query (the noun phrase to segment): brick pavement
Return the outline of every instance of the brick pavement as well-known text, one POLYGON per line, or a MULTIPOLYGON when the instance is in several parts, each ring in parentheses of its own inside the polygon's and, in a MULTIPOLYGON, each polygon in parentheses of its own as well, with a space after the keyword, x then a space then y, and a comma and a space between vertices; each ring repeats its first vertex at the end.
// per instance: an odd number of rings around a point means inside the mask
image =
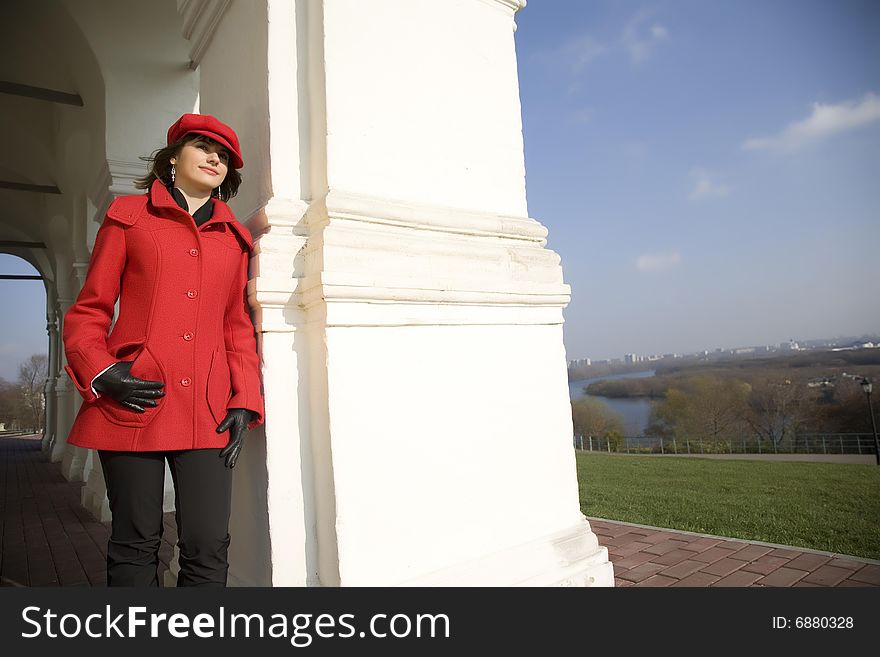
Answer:
MULTIPOLYGON (((40 449, 40 435, 11 437, 0 437, 0 561, 0 586, 106 586, 106 551, 111 523, 98 521, 80 505, 81 482, 69 482, 61 474, 60 463, 52 463, 40 449)), ((173 554, 173 546, 176 542, 176 525, 173 513, 165 513, 164 518, 164 532, 160 550, 159 577, 161 582, 173 554)))
POLYGON ((600 545, 607 546, 614 569, 616 586, 679 587, 781 587, 804 586, 846 587, 851 586, 880 586, 880 561, 870 560, 800 548, 683 532, 589 517, 591 526, 598 537, 600 545))
MULTIPOLYGON (((106 582, 106 547, 110 529, 109 523, 98 522, 80 504, 81 483, 69 482, 61 475, 59 463, 51 463, 40 449, 40 436, 0 437, 0 586, 104 586, 106 582)), ((602 546, 607 546, 614 568, 616 586, 734 586, 738 587, 779 586, 880 586, 880 562, 795 548, 757 543, 590 518, 590 523, 602 546)), ((165 513, 159 568, 160 583, 170 562, 176 540, 176 525, 173 513, 165 513)))

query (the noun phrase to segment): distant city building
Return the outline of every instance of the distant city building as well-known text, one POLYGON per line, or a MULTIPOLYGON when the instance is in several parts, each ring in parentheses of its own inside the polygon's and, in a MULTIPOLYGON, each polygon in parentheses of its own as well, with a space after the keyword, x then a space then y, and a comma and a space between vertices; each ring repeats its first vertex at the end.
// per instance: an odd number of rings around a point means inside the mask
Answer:
POLYGON ((790 350, 795 351, 800 350, 798 343, 791 339, 788 343, 780 343, 779 347, 781 351, 782 350, 790 350))
POLYGON ((636 354, 632 353, 630 354, 625 354, 624 357, 624 362, 628 364, 632 364, 638 361, 636 354))
POLYGON ((587 366, 591 365, 591 358, 584 358, 582 359, 570 360, 568 364, 569 368, 573 368, 578 367, 587 366))

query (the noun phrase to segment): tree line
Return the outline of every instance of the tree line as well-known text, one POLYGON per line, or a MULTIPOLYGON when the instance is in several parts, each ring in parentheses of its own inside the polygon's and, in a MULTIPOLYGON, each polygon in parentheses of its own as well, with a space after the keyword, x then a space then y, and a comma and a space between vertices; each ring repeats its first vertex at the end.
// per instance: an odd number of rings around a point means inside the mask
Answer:
POLYGON ((45 424, 45 411, 44 388, 47 380, 48 360, 46 354, 34 354, 19 365, 17 380, 13 383, 0 376, 0 420, 6 431, 25 431, 33 433, 41 433, 45 424))
MULTIPOLYGON (((619 392, 626 387, 630 394, 617 396, 644 396, 652 399, 652 409, 646 435, 680 442, 701 440, 716 443, 763 441, 765 445, 776 446, 801 434, 872 433, 872 427, 867 401, 861 386, 851 379, 840 378, 812 385, 798 379, 725 376, 701 374, 679 375, 673 380, 628 379, 605 382, 619 392)), ((612 449, 618 448, 623 441, 623 419, 599 400, 589 396, 571 403, 575 436, 601 438, 609 441, 612 449)), ((604 395, 609 386, 596 386, 604 395)))

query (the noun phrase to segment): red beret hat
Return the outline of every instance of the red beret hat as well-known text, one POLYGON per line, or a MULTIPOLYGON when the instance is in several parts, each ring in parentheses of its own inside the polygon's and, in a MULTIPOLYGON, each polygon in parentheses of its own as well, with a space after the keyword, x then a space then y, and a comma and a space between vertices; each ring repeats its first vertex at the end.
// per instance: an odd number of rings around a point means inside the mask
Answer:
POLYGON ((228 149, 230 156, 230 164, 235 169, 243 168, 243 163, 238 138, 232 128, 210 115, 185 113, 168 129, 167 138, 167 145, 171 145, 186 134, 193 133, 207 136, 216 141, 228 149))

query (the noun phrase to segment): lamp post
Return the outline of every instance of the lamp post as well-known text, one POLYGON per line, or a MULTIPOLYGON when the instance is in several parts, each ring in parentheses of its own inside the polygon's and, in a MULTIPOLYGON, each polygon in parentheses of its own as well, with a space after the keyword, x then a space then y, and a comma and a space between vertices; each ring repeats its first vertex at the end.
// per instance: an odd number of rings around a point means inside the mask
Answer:
POLYGON ((873 436, 875 448, 876 463, 880 466, 880 441, 878 441, 878 433, 871 403, 872 382, 869 379, 862 377, 860 381, 860 384, 865 392, 867 397, 873 432, 873 436))

